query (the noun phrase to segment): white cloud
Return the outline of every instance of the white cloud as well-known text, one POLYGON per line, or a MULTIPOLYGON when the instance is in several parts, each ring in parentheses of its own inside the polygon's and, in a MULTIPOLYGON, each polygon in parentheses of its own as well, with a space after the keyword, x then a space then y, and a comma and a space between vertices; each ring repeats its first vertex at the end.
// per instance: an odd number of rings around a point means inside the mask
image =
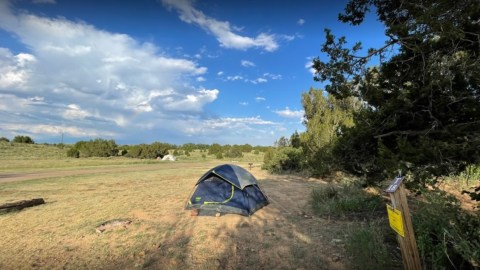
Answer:
POLYGON ((196 78, 197 83, 198 82, 203 82, 207 80, 203 77, 201 76, 200 76, 196 78))
POLYGON ((265 73, 264 72, 263 77, 271 78, 269 79, 276 80, 280 80, 282 79, 282 75, 278 74, 265 73))
POLYGON ((242 80, 244 79, 243 76, 237 75, 233 76, 227 76, 226 80, 231 81, 242 80))
POLYGON ((73 137, 114 137, 119 134, 111 132, 105 131, 101 131, 94 129, 88 129, 76 126, 63 126, 59 125, 37 124, 0 124, 0 130, 4 130, 13 134, 17 134, 50 135, 61 135, 62 133, 73 137))
POLYGON ((261 77, 254 80, 249 81, 254 84, 263 83, 269 82, 268 81, 268 80, 264 78, 261 77))
POLYGON ((307 59, 309 60, 306 62, 305 67, 309 72, 310 73, 314 76, 315 76, 315 69, 313 67, 312 58, 308 57, 307 59))
POLYGON ((222 47, 228 48, 244 50, 251 48, 261 48, 270 52, 275 51, 279 46, 273 34, 261 33, 255 38, 244 36, 234 33, 234 31, 239 31, 240 29, 231 26, 228 21, 219 21, 206 15, 201 11, 194 8, 192 0, 162 0, 162 3, 169 8, 175 9, 179 14, 182 21, 191 24, 195 24, 199 26, 216 37, 222 47))
POLYGON ((241 60, 241 65, 244 67, 253 67, 256 65, 252 62, 247 60, 241 60))
POLYGON ((28 80, 30 76, 31 70, 31 66, 35 63, 36 59, 33 55, 24 53, 22 53, 15 55, 5 48, 0 48, 0 89, 7 88, 23 88, 28 80))
POLYGON ((34 125, 36 131, 52 132, 62 122, 71 129, 72 134, 88 136, 128 132, 122 128, 129 126, 130 131, 141 125, 161 126, 161 117, 176 119, 172 111, 190 114, 198 114, 208 104, 216 99, 220 91, 216 89, 199 89, 191 84, 201 80, 207 69, 190 60, 170 57, 151 43, 140 43, 128 35, 104 31, 84 22, 75 22, 62 18, 51 18, 34 15, 23 11, 11 10, 13 5, 6 1, 0 1, 0 28, 12 34, 29 49, 28 53, 12 53, 8 48, 0 48, 0 111, 3 127, 11 132, 17 126, 19 130, 34 125))
POLYGON ((288 108, 290 107, 287 107, 283 110, 279 110, 273 111, 277 114, 283 117, 288 118, 297 118, 302 119, 304 115, 304 111, 302 110, 292 110, 288 108))
POLYGON ((301 25, 305 24, 305 20, 302 18, 300 18, 297 22, 297 24, 301 26, 301 25))
POLYGON ((247 102, 240 102, 239 104, 243 106, 247 106, 250 104, 247 102))
POLYGON ((261 119, 259 115, 255 117, 235 118, 227 117, 215 119, 208 119, 201 122, 201 125, 192 126, 188 127, 188 131, 193 134, 208 133, 212 132, 216 130, 238 130, 242 132, 248 130, 252 130, 255 128, 252 126, 276 126, 280 124, 274 122, 261 119))
POLYGON ((225 73, 222 71, 220 71, 216 74, 219 76, 223 75, 225 73))
POLYGON ((256 97, 255 100, 257 102, 261 102, 267 100, 263 97, 256 97))
POLYGON ((84 119, 92 114, 84 110, 82 110, 80 106, 76 104, 69 104, 66 109, 63 115, 65 119, 72 119, 79 120, 84 119))

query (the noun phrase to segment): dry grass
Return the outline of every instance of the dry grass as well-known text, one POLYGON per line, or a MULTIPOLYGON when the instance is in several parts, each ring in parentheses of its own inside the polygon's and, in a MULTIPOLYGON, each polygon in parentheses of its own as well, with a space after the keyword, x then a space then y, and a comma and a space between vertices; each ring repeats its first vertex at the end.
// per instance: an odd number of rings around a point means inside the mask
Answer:
MULTIPOLYGON (((311 217, 307 205, 311 189, 323 184, 316 180, 290 176, 270 176, 256 167, 251 170, 271 199, 271 204, 249 217, 226 215, 219 217, 191 216, 183 207, 196 181, 206 170, 224 161, 211 162, 185 162, 167 163, 156 170, 62 177, 0 184, 0 203, 17 200, 40 197, 46 199, 46 204, 16 212, 0 215, 2 247, 0 251, 0 269, 205 269, 344 269, 347 258, 341 255, 345 247, 335 239, 342 238, 342 227, 327 220, 311 217), (101 233, 96 232, 96 228, 103 223, 112 220, 132 220, 130 225, 101 233)), ((239 164, 248 169, 247 162, 239 164)))

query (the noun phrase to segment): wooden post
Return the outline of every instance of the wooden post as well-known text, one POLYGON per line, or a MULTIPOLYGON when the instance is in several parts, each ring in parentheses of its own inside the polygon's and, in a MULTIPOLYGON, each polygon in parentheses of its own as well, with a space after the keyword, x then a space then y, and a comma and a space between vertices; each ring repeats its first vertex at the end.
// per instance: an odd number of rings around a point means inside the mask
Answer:
POLYGON ((411 270, 421 270, 422 268, 418 248, 416 242, 412 223, 405 190, 403 182, 404 177, 397 177, 387 189, 386 191, 390 196, 392 204, 391 208, 387 204, 387 208, 389 213, 389 219, 391 227, 397 232, 397 239, 399 243, 403 260, 404 269, 411 270))

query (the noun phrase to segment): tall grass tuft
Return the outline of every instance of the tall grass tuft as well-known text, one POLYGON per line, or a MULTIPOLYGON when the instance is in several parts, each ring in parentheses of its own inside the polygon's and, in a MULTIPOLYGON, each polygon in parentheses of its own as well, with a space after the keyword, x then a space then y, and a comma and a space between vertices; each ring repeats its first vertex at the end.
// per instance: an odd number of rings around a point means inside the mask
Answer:
POLYGON ((387 246, 384 241, 382 231, 377 223, 371 223, 367 225, 351 227, 348 234, 348 238, 346 242, 346 248, 347 252, 351 257, 351 268, 354 269, 366 270, 375 269, 388 269, 392 266, 389 258, 387 246))
POLYGON ((378 196, 369 194, 362 190, 359 186, 354 183, 350 183, 337 186, 331 185, 327 185, 321 188, 316 189, 312 189, 310 203, 312 208, 317 215, 335 216, 350 215, 354 215, 358 213, 373 212, 381 207, 381 198, 378 196))

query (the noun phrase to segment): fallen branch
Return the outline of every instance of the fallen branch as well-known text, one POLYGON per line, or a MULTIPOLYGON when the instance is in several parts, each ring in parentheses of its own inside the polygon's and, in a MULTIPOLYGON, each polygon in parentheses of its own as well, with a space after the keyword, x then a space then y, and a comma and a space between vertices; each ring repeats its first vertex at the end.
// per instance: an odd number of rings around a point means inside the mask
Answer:
POLYGON ((0 211, 5 211, 7 212, 17 210, 21 210, 28 207, 31 207, 43 204, 45 204, 45 202, 43 198, 36 198, 34 199, 28 200, 24 200, 16 202, 1 204, 0 207, 0 211))

